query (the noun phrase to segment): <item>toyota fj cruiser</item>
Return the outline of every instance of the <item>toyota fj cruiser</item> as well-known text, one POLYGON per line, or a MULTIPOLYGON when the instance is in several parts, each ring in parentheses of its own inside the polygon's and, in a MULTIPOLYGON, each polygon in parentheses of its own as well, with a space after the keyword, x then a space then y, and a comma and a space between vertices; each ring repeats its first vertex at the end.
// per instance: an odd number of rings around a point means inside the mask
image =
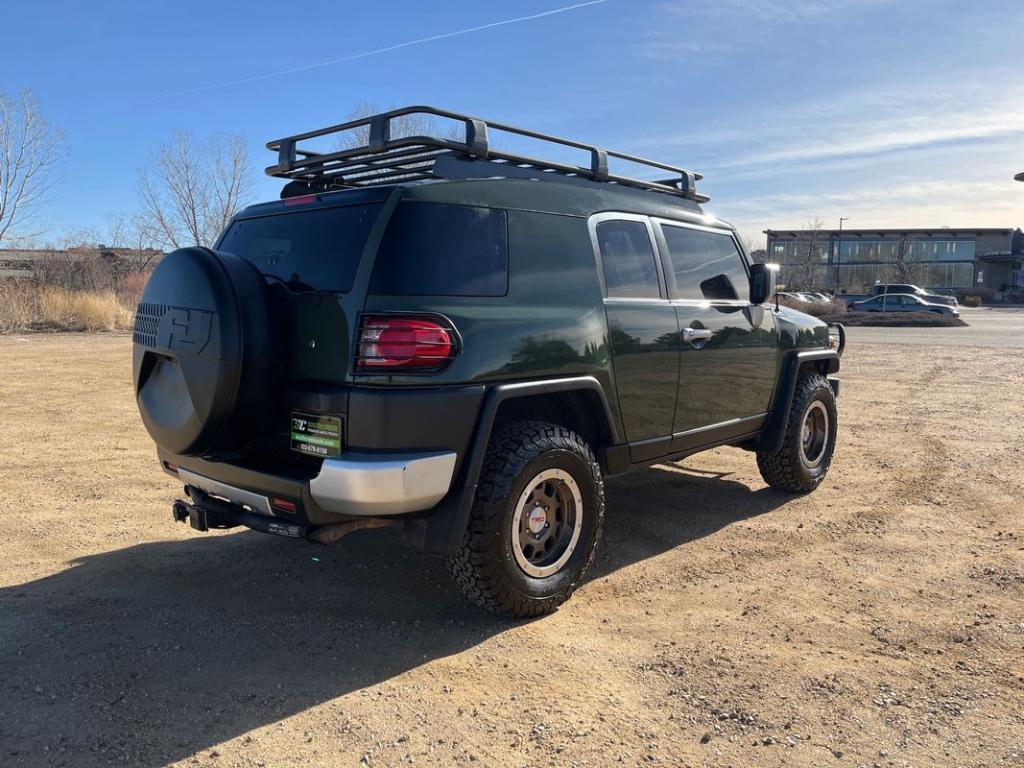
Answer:
POLYGON ((594 556, 604 516, 604 477, 727 444, 755 452, 763 479, 775 488, 798 493, 812 491, 827 474, 835 446, 842 328, 767 302, 772 280, 766 265, 751 263, 733 227, 700 209, 699 173, 596 147, 430 108, 411 107, 271 142, 278 161, 266 173, 287 180, 281 200, 250 206, 233 218, 212 250, 193 246, 172 252, 155 268, 136 313, 133 362, 136 401, 164 469, 182 482, 187 498, 173 503, 174 516, 200 530, 238 526, 327 544, 355 529, 399 523, 408 545, 447 558, 455 578, 473 601, 520 618, 551 612, 577 588, 594 556), (416 112, 458 126, 458 138, 391 134, 397 119, 416 112), (494 133, 554 149, 557 161, 517 154, 493 142, 494 133), (645 181, 652 170, 671 178, 645 181))

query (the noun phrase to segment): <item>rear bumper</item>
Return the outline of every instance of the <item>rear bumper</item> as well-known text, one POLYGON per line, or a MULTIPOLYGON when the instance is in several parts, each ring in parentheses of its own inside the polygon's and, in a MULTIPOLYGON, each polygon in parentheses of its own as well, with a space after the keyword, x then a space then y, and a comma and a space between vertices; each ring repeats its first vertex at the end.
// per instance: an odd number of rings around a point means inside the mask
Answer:
POLYGON ((346 453, 337 459, 325 459, 317 475, 309 479, 271 474, 228 463, 179 457, 160 451, 160 458, 166 471, 180 479, 185 485, 195 487, 207 494, 247 508, 258 514, 318 525, 349 518, 401 516, 429 510, 442 500, 451 488, 457 457, 454 451, 407 453, 346 453), (276 498, 295 505, 295 513, 282 510, 276 498), (176 466, 177 470, 168 469, 168 465, 176 466))
POLYGON ((346 457, 325 460, 318 475, 308 482, 310 495, 322 509, 340 514, 360 516, 394 516, 430 509, 444 497, 451 485, 457 457, 456 452, 434 452, 383 457, 378 454, 350 454, 346 457))

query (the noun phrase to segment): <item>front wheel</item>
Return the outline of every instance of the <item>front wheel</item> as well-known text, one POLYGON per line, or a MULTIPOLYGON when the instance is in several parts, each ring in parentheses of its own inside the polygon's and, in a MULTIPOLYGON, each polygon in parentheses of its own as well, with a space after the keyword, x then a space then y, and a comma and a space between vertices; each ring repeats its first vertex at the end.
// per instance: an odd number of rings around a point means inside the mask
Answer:
POLYGON ((798 380, 781 449, 775 453, 761 452, 757 454, 758 467, 763 479, 772 487, 790 492, 807 493, 814 490, 826 477, 833 455, 837 431, 837 413, 834 393, 826 378, 819 373, 803 372, 798 380))
POLYGON ((518 618, 533 617, 551 613, 575 591, 592 561, 600 537, 604 512, 604 492, 600 468, 589 446, 579 435, 564 427, 542 422, 516 422, 499 427, 490 440, 471 516, 459 550, 448 562, 451 573, 471 600, 491 610, 518 618))

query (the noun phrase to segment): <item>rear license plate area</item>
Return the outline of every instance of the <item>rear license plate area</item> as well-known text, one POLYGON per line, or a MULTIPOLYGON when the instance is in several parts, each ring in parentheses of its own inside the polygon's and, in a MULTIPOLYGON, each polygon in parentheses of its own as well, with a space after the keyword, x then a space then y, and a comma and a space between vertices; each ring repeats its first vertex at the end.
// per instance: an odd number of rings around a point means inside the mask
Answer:
POLYGON ((292 410, 291 417, 290 442, 291 450, 304 455, 324 458, 340 456, 342 442, 341 421, 339 417, 327 416, 292 410))

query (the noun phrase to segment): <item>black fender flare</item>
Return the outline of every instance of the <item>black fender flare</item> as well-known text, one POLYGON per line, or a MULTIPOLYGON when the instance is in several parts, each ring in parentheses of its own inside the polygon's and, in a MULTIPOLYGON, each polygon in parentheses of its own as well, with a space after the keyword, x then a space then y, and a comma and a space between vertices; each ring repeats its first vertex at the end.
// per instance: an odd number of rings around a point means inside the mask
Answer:
POLYGON ((501 404, 507 400, 535 395, 577 391, 595 392, 601 404, 613 445, 621 442, 620 431, 609 404, 606 392, 594 376, 575 376, 561 378, 499 384, 488 388, 466 456, 447 496, 426 516, 406 519, 403 524, 403 540, 410 546, 430 554, 445 556, 453 554, 458 548, 469 520, 480 474, 493 427, 501 404))
POLYGON ((789 417, 796 385, 801 369, 809 365, 814 365, 827 375, 838 372, 840 367, 840 353, 836 350, 824 349, 802 351, 792 350, 786 353, 782 362, 780 379, 764 429, 753 447, 755 451, 773 453, 781 449, 786 427, 789 417))

